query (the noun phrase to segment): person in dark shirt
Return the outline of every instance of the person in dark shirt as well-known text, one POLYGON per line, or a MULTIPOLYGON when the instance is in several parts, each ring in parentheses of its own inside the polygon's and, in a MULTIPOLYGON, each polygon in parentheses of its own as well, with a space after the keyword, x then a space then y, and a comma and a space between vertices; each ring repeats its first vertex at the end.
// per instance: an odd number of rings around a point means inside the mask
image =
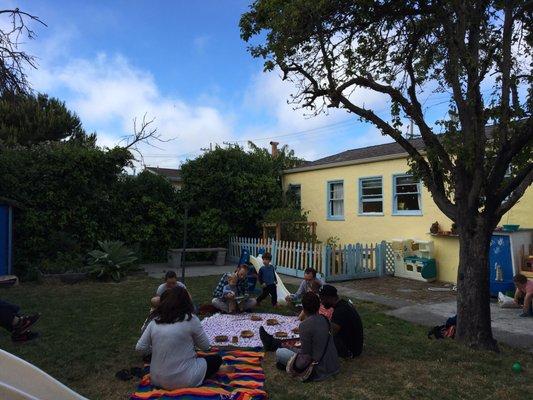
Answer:
POLYGON ((359 356, 362 352, 363 346, 363 327, 361 319, 353 305, 347 301, 339 298, 335 287, 331 285, 323 285, 319 294, 321 302, 326 309, 333 308, 333 312, 331 320, 332 332, 334 336, 334 340, 339 356, 343 358, 351 358, 359 356))
POLYGON ((272 306, 277 307, 277 282, 276 271, 275 267, 271 263, 272 257, 270 253, 264 253, 262 257, 264 265, 259 269, 258 279, 263 288, 261 295, 257 299, 257 304, 259 305, 261 301, 270 295, 271 299, 272 306))

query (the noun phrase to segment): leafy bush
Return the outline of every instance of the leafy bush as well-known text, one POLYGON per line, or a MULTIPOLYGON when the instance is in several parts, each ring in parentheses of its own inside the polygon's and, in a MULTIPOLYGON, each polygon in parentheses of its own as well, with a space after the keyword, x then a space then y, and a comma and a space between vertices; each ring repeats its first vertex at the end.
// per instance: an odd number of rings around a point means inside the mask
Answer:
POLYGON ((88 261, 90 274, 99 279, 106 280, 111 278, 115 281, 119 281, 130 272, 136 269, 135 263, 138 259, 134 252, 130 249, 121 241, 98 241, 100 248, 92 251, 88 253, 88 261))
POLYGON ((139 256, 146 261, 160 261, 166 259, 166 250, 181 243, 182 221, 182 208, 177 194, 170 183, 162 177, 146 172, 133 177, 122 173, 132 157, 128 152, 120 148, 110 150, 71 143, 56 143, 41 143, 30 147, 0 145, 0 195, 17 201, 22 207, 15 209, 14 228, 14 264, 16 273, 23 277, 29 272, 57 273, 77 270, 80 266, 80 259, 96 246, 99 239, 106 238, 122 241, 130 245, 139 243, 139 256))
MULTIPOLYGON (((295 222, 300 222, 307 221, 308 212, 304 212, 299 209, 291 207, 282 207, 278 208, 274 208, 270 210, 265 214, 263 223, 281 223, 281 236, 282 240, 297 241, 316 241, 316 234, 313 238, 310 228, 307 224, 298 224, 295 222)), ((269 230, 269 233, 275 232, 273 228, 269 230)))
MULTIPOLYGON (((191 218, 198 217, 201 221, 207 219, 206 215, 214 215, 212 210, 218 210, 216 214, 216 221, 210 225, 220 231, 217 236, 222 240, 222 230, 227 229, 232 235, 245 236, 256 236, 260 234, 259 224, 262 220, 266 210, 282 206, 283 193, 281 183, 281 174, 284 169, 297 165, 301 161, 285 148, 281 150, 278 156, 274 158, 264 149, 251 145, 251 150, 247 151, 236 145, 229 145, 224 148, 217 146, 212 150, 195 159, 184 163, 181 168, 184 187, 182 191, 186 201, 190 203, 190 212, 191 218)), ((223 243, 228 241, 225 237, 223 243)))

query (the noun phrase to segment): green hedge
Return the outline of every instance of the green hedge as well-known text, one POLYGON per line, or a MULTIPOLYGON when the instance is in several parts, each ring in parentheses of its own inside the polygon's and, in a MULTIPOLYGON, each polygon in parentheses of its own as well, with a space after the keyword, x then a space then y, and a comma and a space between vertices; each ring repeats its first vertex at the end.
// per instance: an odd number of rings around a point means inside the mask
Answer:
POLYGON ((121 240, 130 245, 138 244, 140 259, 152 261, 165 259, 167 248, 180 242, 181 223, 178 197, 170 184, 164 178, 145 172, 135 177, 125 175, 123 171, 130 164, 131 154, 123 148, 107 150, 68 143, 55 143, 37 144, 31 147, 0 148, 0 195, 15 200, 22 205, 15 211, 14 234, 14 261, 16 272, 21 275, 36 268, 44 272, 59 272, 79 269, 84 263, 84 255, 96 246, 98 240, 121 240))

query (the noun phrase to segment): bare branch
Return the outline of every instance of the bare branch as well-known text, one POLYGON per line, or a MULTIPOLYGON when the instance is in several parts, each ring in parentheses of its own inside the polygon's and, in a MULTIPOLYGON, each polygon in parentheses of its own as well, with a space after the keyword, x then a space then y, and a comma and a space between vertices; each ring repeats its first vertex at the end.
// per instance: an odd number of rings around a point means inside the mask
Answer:
POLYGON ((120 141, 125 143, 124 148, 135 153, 143 160, 143 156, 141 151, 139 148, 139 144, 143 143, 149 146, 161 149, 154 145, 153 141, 165 143, 174 139, 162 139, 161 135, 158 132, 157 128, 152 125, 156 118, 147 119, 147 112, 143 116, 140 126, 138 128, 137 118, 133 118, 133 134, 125 137, 120 141))
POLYGON ((30 39, 35 38, 36 34, 28 25, 28 21, 34 21, 45 26, 47 25, 36 16, 26 13, 17 8, 13 9, 0 10, 0 17, 6 15, 10 18, 9 29, 5 29, 0 28, 0 94, 7 92, 22 93, 31 91, 25 71, 26 66, 33 68, 37 67, 35 59, 32 55, 18 49, 20 44, 19 40, 22 35, 30 39))

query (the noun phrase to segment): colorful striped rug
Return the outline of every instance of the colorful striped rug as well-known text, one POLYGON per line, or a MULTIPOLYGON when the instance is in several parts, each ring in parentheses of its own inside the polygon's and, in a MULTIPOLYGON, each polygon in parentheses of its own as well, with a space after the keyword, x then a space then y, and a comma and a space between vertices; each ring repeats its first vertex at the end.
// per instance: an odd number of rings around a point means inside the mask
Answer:
POLYGON ((218 373, 214 378, 206 380, 202 386, 194 388, 185 388, 173 390, 167 390, 159 389, 151 385, 149 373, 144 376, 140 382, 137 391, 131 395, 130 400, 214 400, 222 399, 227 400, 265 400, 269 397, 263 388, 265 377, 261 364, 264 354, 259 347, 254 349, 224 350, 213 350, 209 352, 198 352, 200 356, 219 354, 223 359, 223 365, 232 365, 236 371, 232 373, 218 373))

